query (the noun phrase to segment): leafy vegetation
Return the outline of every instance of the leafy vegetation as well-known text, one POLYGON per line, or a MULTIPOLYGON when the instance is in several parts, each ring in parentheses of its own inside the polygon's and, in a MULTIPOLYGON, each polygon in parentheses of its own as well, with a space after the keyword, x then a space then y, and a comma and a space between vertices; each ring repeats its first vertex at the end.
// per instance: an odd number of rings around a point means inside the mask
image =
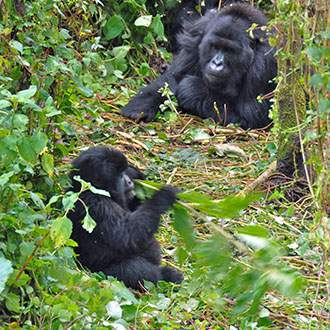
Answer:
MULTIPOLYGON (((274 132, 252 131, 246 132, 234 127, 223 128, 211 122, 177 114, 175 101, 166 86, 162 92, 169 98, 155 123, 137 124, 121 117, 117 112, 128 99, 171 56, 167 51, 164 25, 166 8, 173 5, 173 1, 153 3, 144 0, 114 1, 52 1, 48 0, 26 1, 0 0, 0 281, 0 325, 5 329, 74 329, 79 328, 112 329, 219 329, 223 328, 260 329, 274 328, 311 329, 326 329, 329 324, 329 311, 327 307, 327 267, 329 247, 329 229, 327 221, 329 165, 326 150, 329 119, 329 32, 320 18, 326 17, 327 7, 316 8, 317 16, 309 7, 279 0, 275 9, 266 1, 258 2, 274 16, 274 24, 299 25, 298 34, 289 43, 303 37, 301 56, 295 62, 303 72, 308 73, 304 82, 310 103, 306 119, 297 128, 305 131, 303 144, 311 150, 308 163, 315 171, 315 184, 310 180, 310 194, 297 202, 289 202, 281 186, 260 194, 243 194, 242 190, 264 172, 276 157, 278 125, 274 132), (72 225, 66 215, 78 198, 77 194, 67 193, 69 161, 84 147, 101 143, 111 145, 125 152, 131 162, 144 170, 151 181, 139 182, 137 192, 142 198, 158 187, 154 181, 170 183, 181 188, 180 200, 164 221, 158 236, 162 244, 166 262, 178 261, 186 279, 180 287, 161 282, 157 287, 147 282, 148 293, 142 295, 128 290, 118 281, 101 274, 91 274, 76 265, 73 249, 76 243, 70 239, 72 225)), ((93 220, 89 216, 83 224, 87 230, 93 230, 93 220)), ((288 50, 279 54, 279 58, 291 57, 288 50)), ((94 189, 85 184, 82 189, 94 189)))

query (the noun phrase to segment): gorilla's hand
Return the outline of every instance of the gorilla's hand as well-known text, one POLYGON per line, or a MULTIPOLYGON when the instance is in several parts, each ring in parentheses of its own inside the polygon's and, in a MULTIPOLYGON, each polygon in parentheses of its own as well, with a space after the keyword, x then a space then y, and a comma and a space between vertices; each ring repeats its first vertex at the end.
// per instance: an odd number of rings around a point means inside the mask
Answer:
POLYGON ((148 121, 153 120, 156 114, 159 109, 159 106, 162 102, 162 97, 157 92, 157 90, 152 90, 154 89, 150 88, 154 86, 150 85, 141 90, 122 110, 122 114, 126 117, 139 121, 139 120, 148 121))

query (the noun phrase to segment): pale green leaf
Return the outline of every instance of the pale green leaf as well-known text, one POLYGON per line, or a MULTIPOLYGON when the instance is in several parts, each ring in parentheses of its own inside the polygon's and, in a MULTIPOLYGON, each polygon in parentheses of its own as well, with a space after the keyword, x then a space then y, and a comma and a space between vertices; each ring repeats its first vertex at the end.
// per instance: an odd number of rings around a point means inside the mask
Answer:
POLYGON ((0 109, 3 109, 11 106, 11 103, 9 101, 5 100, 0 100, 0 109))
POLYGON ((82 226, 87 232, 91 233, 93 231, 97 224, 94 220, 90 215, 87 209, 86 210, 86 214, 83 220, 82 221, 82 226))
POLYGON ((41 159, 42 167, 46 173, 50 176, 52 176, 54 172, 54 159, 52 155, 47 153, 44 153, 41 159))
POLYGON ((52 225, 51 228, 50 235, 51 233, 51 238, 55 244, 56 249, 57 248, 64 245, 69 238, 70 238, 72 231, 72 222, 67 217, 63 217, 55 220, 52 225))
POLYGON ((31 85, 28 89, 20 91, 17 94, 17 96, 19 100, 24 100, 29 99, 34 96, 37 91, 37 87, 33 85, 31 85))
POLYGON ((134 25, 137 26, 142 26, 146 27, 150 26, 150 25, 152 21, 152 15, 143 15, 145 16, 141 16, 135 20, 134 25))
POLYGON ((23 52, 23 48, 24 48, 22 44, 16 40, 11 40, 9 44, 10 44, 11 48, 15 49, 21 53, 23 52))
POLYGON ((11 262, 3 257, 0 257, 0 293, 4 290, 6 282, 13 270, 11 262))

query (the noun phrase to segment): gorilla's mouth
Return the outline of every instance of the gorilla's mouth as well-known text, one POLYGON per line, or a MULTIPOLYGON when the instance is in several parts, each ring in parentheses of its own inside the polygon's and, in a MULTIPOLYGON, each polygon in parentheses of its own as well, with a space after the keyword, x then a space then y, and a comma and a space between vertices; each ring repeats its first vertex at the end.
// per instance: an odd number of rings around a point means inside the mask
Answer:
POLYGON ((216 84, 221 82, 225 76, 224 71, 222 70, 220 71, 208 70, 205 74, 204 76, 208 83, 209 82, 211 84, 216 84))
POLYGON ((135 197, 135 193, 133 189, 129 189, 131 190, 127 190, 125 193, 128 198, 131 199, 135 197))

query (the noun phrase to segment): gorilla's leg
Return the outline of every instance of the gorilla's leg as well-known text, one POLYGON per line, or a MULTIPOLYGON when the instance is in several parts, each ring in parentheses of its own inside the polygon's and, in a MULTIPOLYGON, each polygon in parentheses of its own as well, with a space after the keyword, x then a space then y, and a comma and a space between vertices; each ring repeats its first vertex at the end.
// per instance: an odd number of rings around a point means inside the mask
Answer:
POLYGON ((161 261, 161 254, 160 245, 156 238, 153 238, 148 245, 148 247, 139 255, 144 258, 151 263, 155 265, 160 265, 161 261))
POLYGON ((169 282, 179 283, 182 281, 183 277, 181 273, 172 268, 168 267, 162 267, 153 264, 141 257, 137 257, 125 260, 120 263, 112 265, 102 271, 106 274, 113 276, 122 281, 128 286, 134 289, 141 289, 141 284, 143 284, 143 280, 154 282, 154 283, 160 280, 171 281, 169 282))

